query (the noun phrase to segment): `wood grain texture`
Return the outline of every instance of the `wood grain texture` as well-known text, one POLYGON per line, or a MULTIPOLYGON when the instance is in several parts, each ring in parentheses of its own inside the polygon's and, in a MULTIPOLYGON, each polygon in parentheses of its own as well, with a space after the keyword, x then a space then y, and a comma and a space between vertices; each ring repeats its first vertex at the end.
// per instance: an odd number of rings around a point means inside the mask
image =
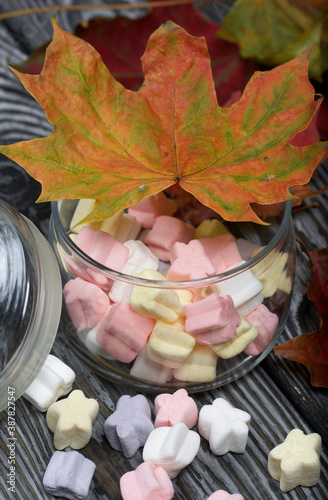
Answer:
MULTIPOLYGON (((328 390, 311 387, 307 369, 302 365, 284 360, 272 352, 259 366, 239 380, 217 389, 193 395, 199 409, 219 397, 224 397, 233 405, 250 413, 252 417, 246 451, 242 454, 228 453, 220 458, 212 454, 206 441, 202 438, 200 449, 194 461, 173 480, 176 500, 206 500, 211 493, 221 488, 233 493, 240 492, 246 500, 328 500, 328 390), (318 484, 312 488, 299 487, 288 493, 281 493, 278 482, 268 475, 267 460, 269 451, 283 440, 292 428, 300 428, 306 433, 317 432, 323 437, 323 450, 321 456, 321 475, 318 484)), ((89 443, 81 452, 97 464, 88 500, 120 500, 119 478, 126 472, 134 469, 142 462, 142 449, 132 459, 126 459, 123 454, 112 449, 104 435, 103 426, 105 420, 114 410, 119 397, 124 394, 135 395, 136 391, 130 388, 110 383, 90 371, 69 348, 68 342, 60 331, 51 351, 75 370, 77 376, 74 388, 83 390, 86 396, 97 398, 101 409, 94 424, 92 438, 89 443)), ((1 144, 48 134, 50 129, 43 113, 27 95, 8 69, 6 56, 10 55, 16 61, 22 60, 47 34, 47 24, 40 16, 35 18, 29 31, 19 21, 0 23, 0 132, 1 144), (36 32, 39 36, 31 37, 36 32)), ((43 500, 54 498, 45 493, 42 484, 43 474, 54 451, 53 436, 45 423, 45 416, 22 398, 16 404, 15 456, 16 460, 16 494, 8 492, 8 419, 6 410, 0 414, 0 499, 43 500)), ((34 205, 40 187, 20 168, 2 156, 0 160, 0 196, 30 218, 46 235, 50 211, 49 204, 34 205)), ((306 287, 311 278, 308 258, 298 247, 295 286, 289 319, 279 342, 299 334, 315 330, 318 326, 318 318, 315 307, 306 298, 306 287)), ((297 237, 311 250, 325 246, 328 229, 328 193, 318 197, 319 207, 295 213, 293 217, 297 237)), ((328 183, 328 162, 318 169, 318 175, 313 181, 313 188, 320 189, 328 183)), ((17 0, 8 3, 19 8, 42 4, 41 0, 17 0)), ((65 13, 62 24, 66 27, 77 19, 65 13)), ((154 395, 146 395, 153 411, 154 395)))

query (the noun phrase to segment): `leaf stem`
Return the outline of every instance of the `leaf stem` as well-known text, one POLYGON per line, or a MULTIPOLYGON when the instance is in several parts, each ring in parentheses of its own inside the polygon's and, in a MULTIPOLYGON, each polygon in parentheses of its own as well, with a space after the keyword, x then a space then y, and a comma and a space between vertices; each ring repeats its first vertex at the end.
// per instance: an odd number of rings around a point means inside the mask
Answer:
POLYGON ((99 4, 93 5, 89 4, 79 5, 73 5, 69 6, 65 5, 59 6, 60 5, 47 6, 11 11, 0 14, 0 21, 11 18, 33 14, 50 12, 86 10, 127 10, 145 8, 151 8, 172 6, 195 3, 195 0, 156 0, 152 2, 140 2, 133 4, 116 4, 108 5, 99 4))

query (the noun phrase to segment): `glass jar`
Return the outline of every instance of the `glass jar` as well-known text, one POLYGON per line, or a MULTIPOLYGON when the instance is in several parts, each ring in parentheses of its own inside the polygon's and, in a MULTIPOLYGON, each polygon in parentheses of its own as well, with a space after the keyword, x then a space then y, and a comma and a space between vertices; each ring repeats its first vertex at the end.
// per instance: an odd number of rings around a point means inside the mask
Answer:
POLYGON ((50 351, 57 333, 61 314, 62 298, 61 279, 58 264, 49 244, 46 239, 33 224, 4 201, 0 201, 0 310, 1 314, 0 329, 1 346, 0 359, 0 410, 7 408, 9 393, 17 400, 25 391, 40 371, 50 351))
MULTIPOLYGON (((197 339, 190 349, 187 358, 185 351, 179 358, 180 344, 171 349, 172 357, 168 362, 163 353, 154 351, 148 359, 146 352, 150 344, 149 336, 144 347, 131 362, 122 362, 115 358, 111 349, 107 351, 99 342, 99 325, 103 318, 95 325, 90 325, 86 328, 75 329, 64 300, 61 326, 76 354, 97 374, 113 382, 122 383, 146 392, 171 392, 181 387, 185 388, 190 392, 197 392, 220 386, 238 378, 254 368, 270 351, 277 341, 283 330, 289 312, 295 265, 295 240, 291 214, 291 201, 285 204, 280 216, 272 218, 267 226, 250 223, 231 223, 226 226, 238 242, 248 241, 258 250, 255 256, 248 257, 236 266, 220 274, 192 281, 166 281, 132 276, 111 270, 91 258, 78 247, 70 236, 70 224, 78 201, 64 200, 60 202, 53 202, 49 231, 49 241, 59 262, 64 288, 71 279, 80 278, 86 282, 99 285, 106 294, 117 283, 125 284, 142 293, 148 289, 165 294, 173 292, 177 293, 183 302, 196 302, 214 295, 227 296, 232 285, 234 292, 233 303, 242 317, 247 311, 237 307, 236 303, 238 292, 254 280, 261 285, 261 304, 276 321, 275 329, 266 345, 251 354, 231 347, 231 343, 210 347, 197 339), (190 300, 185 298, 190 294, 194 297, 190 300)), ((243 331, 238 330, 238 342, 246 347, 246 337, 242 338, 243 331)), ((176 330, 179 338, 179 327, 175 325, 176 330)), ((124 315, 124 307, 121 311, 121 319, 124 315)), ((255 325, 250 322, 249 329, 255 325)), ((134 335, 138 336, 138 327, 134 335)))

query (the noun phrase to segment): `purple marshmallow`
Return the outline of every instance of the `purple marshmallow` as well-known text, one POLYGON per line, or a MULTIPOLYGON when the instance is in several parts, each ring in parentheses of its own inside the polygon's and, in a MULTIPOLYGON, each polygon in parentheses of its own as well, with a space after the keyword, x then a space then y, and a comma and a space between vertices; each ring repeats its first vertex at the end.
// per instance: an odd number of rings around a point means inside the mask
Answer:
POLYGON ((43 485, 46 492, 58 497, 63 497, 72 500, 84 500, 87 496, 89 491, 90 485, 96 467, 93 461, 86 458, 80 453, 75 451, 56 451, 51 458, 43 478, 43 485))
POLYGON ((122 451, 126 458, 130 458, 135 454, 140 447, 144 445, 150 433, 154 428, 151 418, 151 412, 149 404, 147 400, 143 395, 140 394, 133 397, 126 395, 122 396, 118 401, 116 406, 116 410, 112 415, 108 417, 104 424, 104 432, 111 446, 118 451, 122 451))

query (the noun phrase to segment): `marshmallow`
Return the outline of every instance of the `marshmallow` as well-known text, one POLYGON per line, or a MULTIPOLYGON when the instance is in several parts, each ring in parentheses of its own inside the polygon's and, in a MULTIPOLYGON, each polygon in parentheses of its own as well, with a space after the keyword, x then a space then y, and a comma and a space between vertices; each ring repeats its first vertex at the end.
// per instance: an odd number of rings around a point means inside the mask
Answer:
POLYGON ((156 220, 152 229, 147 234, 144 239, 144 243, 147 244, 150 249, 160 260, 169 261, 169 256, 170 250, 175 242, 188 243, 193 238, 195 229, 194 227, 176 218, 168 216, 159 216, 156 220))
POLYGON ((123 243, 127 241, 136 239, 138 235, 141 228, 140 222, 133 216, 127 213, 123 213, 119 223, 113 235, 116 241, 123 243))
POLYGON ((216 269, 216 274, 220 274, 229 268, 239 264, 242 260, 241 256, 237 247, 235 239, 232 234, 228 233, 226 234, 222 234, 212 238, 201 238, 198 240, 202 245, 208 258, 211 260, 216 269))
POLYGON ((46 411, 52 403, 53 403, 59 398, 69 393, 75 380, 75 375, 74 371, 58 358, 50 354, 49 353, 43 366, 37 376, 32 383, 26 390, 22 396, 35 406, 42 412, 46 411))
MULTIPOLYGON (((121 272, 127 260, 130 251, 121 243, 115 240, 114 236, 102 231, 95 231, 89 227, 85 226, 79 231, 76 241, 76 245, 93 260, 114 271, 121 272)), ((108 287, 112 285, 112 280, 109 280, 101 273, 92 269, 88 269, 88 273, 92 281, 102 287, 108 287)))
POLYGON ((122 218, 124 214, 124 210, 121 210, 112 216, 104 220, 79 224, 80 222, 90 214, 94 206, 95 200, 91 199, 80 199, 77 204, 70 223, 70 230, 73 232, 70 234, 77 234, 84 227, 88 227, 95 231, 101 231, 106 232, 114 236, 117 229, 120 226, 122 218))
POLYGON ((207 500, 244 500, 244 498, 242 495, 238 494, 230 494, 227 492, 223 490, 218 490, 211 495, 209 496, 207 500))
POLYGON ((255 309, 259 305, 262 303, 263 299, 262 291, 263 287, 262 283, 256 278, 250 269, 247 269, 240 273, 225 279, 216 284, 211 286, 213 292, 217 293, 219 295, 230 295, 233 300, 235 307, 239 313, 245 316, 255 309))
MULTIPOLYGON (((278 289, 289 294, 292 288, 292 276, 287 276, 286 267, 288 259, 288 254, 279 252, 277 250, 273 250, 265 257, 255 265, 253 266, 252 271, 257 278, 261 281, 264 287, 262 292, 263 298, 271 297, 278 289)), ((262 250, 263 247, 253 252, 251 256, 254 256, 262 250)))
POLYGON ((90 440, 92 432, 92 425, 99 411, 99 403, 93 398, 88 399, 84 396, 83 392, 79 390, 75 390, 66 398, 52 404, 49 408, 46 415, 46 421, 49 428, 54 434, 54 447, 60 451, 69 446, 74 449, 79 449, 84 447, 90 440))
POLYGON ((258 331, 256 327, 248 321, 245 317, 241 316, 241 324, 237 328, 237 334, 232 340, 213 345, 210 346, 219 357, 225 359, 229 359, 239 354, 252 342, 256 339, 258 335, 258 331))
POLYGON ((81 228, 82 228, 84 224, 79 224, 82 220, 86 218, 91 212, 93 208, 95 203, 95 199, 80 199, 77 204, 74 211, 70 224, 70 230, 75 232, 73 233, 78 233, 81 228))
POLYGON ((96 467, 95 463, 85 457, 80 453, 76 451, 70 451, 66 452, 60 451, 56 451, 52 456, 44 474, 43 481, 43 485, 46 492, 57 497, 62 497, 73 500, 82 500, 86 499, 89 492, 91 482, 96 467))
POLYGON ((124 243, 124 245, 129 251, 127 262, 134 265, 142 267, 144 269, 148 269, 157 270, 159 266, 159 259, 142 241, 138 240, 129 240, 124 243))
POLYGON ((275 479, 280 481, 280 488, 283 492, 287 492, 298 486, 310 487, 316 485, 320 476, 320 458, 322 442, 320 435, 316 433, 305 435, 300 429, 293 429, 287 436, 284 442, 270 451, 268 458, 268 469, 271 476, 275 479))
POLYGON ((196 339, 199 344, 208 345, 216 344, 232 340, 236 336, 237 328, 241 321, 240 316, 235 308, 232 300, 230 296, 219 296, 214 293, 203 299, 193 303, 186 305, 183 309, 186 316, 185 328, 186 332, 192 334, 196 339))
MULTIPOLYGON (((129 302, 133 288, 133 284, 124 281, 117 278, 113 283, 109 291, 108 295, 112 302, 129 302)), ((133 276, 138 273, 142 272, 143 268, 127 262, 123 268, 122 273, 129 276, 133 276)))
POLYGON ((154 424, 155 428, 163 426, 171 427, 177 423, 182 422, 190 429, 196 425, 198 417, 198 409, 196 403, 188 394, 186 390, 182 388, 176 391, 172 394, 160 394, 156 397, 154 402, 155 420, 154 424))
POLYGON ((164 215, 168 216, 172 216, 177 209, 177 205, 175 201, 168 198, 162 191, 156 194, 149 197, 145 198, 138 203, 128 209, 128 213, 136 218, 139 222, 143 228, 152 228, 157 218, 164 215))
POLYGON ((139 352, 129 373, 134 377, 153 383, 157 384, 162 385, 168 382, 172 377, 173 369, 169 367, 163 365, 152 360, 148 357, 146 351, 145 347, 143 350, 139 352))
POLYGON ((228 402, 222 398, 218 398, 213 401, 212 405, 206 405, 201 408, 198 421, 198 430, 201 436, 205 438, 209 443, 211 451, 216 455, 223 455, 230 451, 236 453, 242 453, 245 451, 251 417, 247 412, 232 407, 228 402))
MULTIPOLYGON (((173 289, 158 288, 139 285, 134 285, 130 299, 131 307, 137 312, 150 318, 161 319, 168 322, 172 322, 176 321, 182 309, 178 294, 173 289)), ((145 270, 135 276, 138 278, 160 281, 169 281, 160 273, 153 270, 145 270)))
POLYGON ((143 462, 133 471, 128 472, 123 475, 120 480, 120 489, 123 500, 171 500, 174 495, 174 491, 172 481, 164 468, 155 465, 150 462, 143 462))
POLYGON ((151 418, 151 412, 149 404, 146 398, 143 395, 139 394, 133 397, 127 395, 121 396, 117 403, 115 412, 107 418, 104 424, 104 432, 110 444, 115 450, 122 451, 125 457, 130 458, 135 455, 138 449, 144 445, 150 433, 154 428, 151 418))
MULTIPOLYGON (((141 272, 145 269, 158 270, 159 266, 159 260, 147 247, 144 243, 139 240, 128 240, 123 244, 128 248, 129 252, 128 258, 122 270, 122 273, 131 276, 133 276, 141 272)), ((119 280, 115 280, 109 292, 109 296, 112 301, 117 302, 124 301, 129 302, 133 286, 132 284, 119 280)))
POLYGON ((96 338, 101 323, 98 323, 95 327, 89 330, 85 330, 79 333, 79 337, 83 342, 88 350, 95 356, 101 356, 107 359, 115 360, 115 358, 111 355, 104 349, 100 345, 96 338))
POLYGON ((148 317, 144 316, 133 310, 130 304, 126 302, 119 302, 110 307, 107 314, 103 319, 96 335, 96 339, 100 346, 110 354, 120 361, 128 363, 132 361, 145 345, 152 331, 155 324, 155 320, 148 317))
POLYGON ((217 219, 208 219, 201 222, 195 230, 194 239, 204 238, 211 238, 223 234, 229 233, 227 229, 223 223, 217 219))
POLYGON ((63 294, 69 315, 77 331, 83 330, 86 328, 93 328, 101 319, 107 310, 110 304, 109 296, 100 288, 94 284, 77 277, 74 279, 67 282, 63 289, 63 294))
POLYGON ((173 374, 176 379, 191 382, 201 383, 206 382, 210 382, 214 380, 216 376, 217 356, 210 347, 197 344, 184 364, 174 370, 173 374))
POLYGON ((278 326, 279 320, 278 316, 270 311, 264 304, 260 304, 256 309, 246 316, 246 319, 256 327, 258 331, 258 335, 253 342, 250 343, 244 350, 245 354, 254 356, 259 354, 264 351, 266 347, 270 344, 274 336, 278 326))
POLYGON ((183 423, 178 423, 170 427, 159 427, 155 429, 150 433, 143 450, 143 460, 152 462, 154 464, 162 467, 167 471, 170 478, 175 478, 183 468, 190 464, 195 457, 199 449, 200 443, 200 438, 199 434, 193 431, 189 430, 187 426, 183 423))
POLYGON ((196 343, 195 338, 184 331, 184 322, 181 318, 173 323, 169 323, 158 320, 149 339, 147 347, 147 356, 154 361, 175 369, 187 360, 196 343))
POLYGON ((169 255, 171 265, 168 270, 166 276, 169 280, 174 281, 195 280, 207 277, 216 273, 216 269, 208 257, 206 256, 204 248, 198 240, 191 240, 188 244, 176 242, 171 249, 169 255))

